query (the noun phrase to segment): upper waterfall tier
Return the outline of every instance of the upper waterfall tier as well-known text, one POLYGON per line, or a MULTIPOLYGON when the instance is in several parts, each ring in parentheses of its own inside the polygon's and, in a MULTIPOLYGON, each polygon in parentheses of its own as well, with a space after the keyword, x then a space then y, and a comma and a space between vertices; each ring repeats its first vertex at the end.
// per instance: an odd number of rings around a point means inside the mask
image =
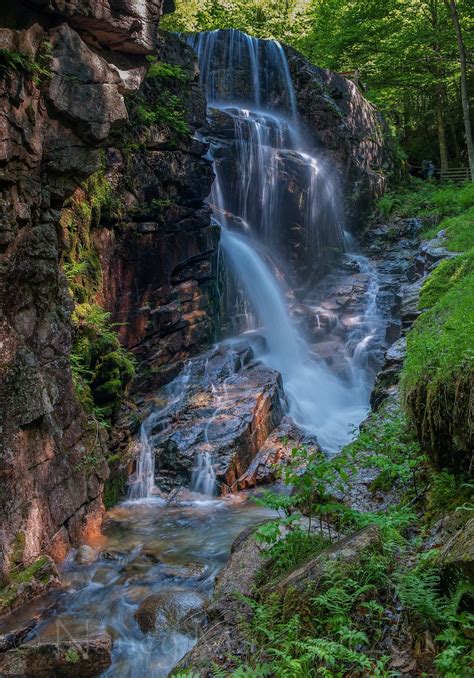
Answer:
POLYGON ((197 54, 201 71, 200 80, 210 106, 220 102, 245 104, 254 109, 265 107, 276 109, 283 109, 292 114, 296 113, 296 98, 286 57, 282 47, 278 41, 257 39, 234 29, 198 33, 189 35, 187 39, 197 54))

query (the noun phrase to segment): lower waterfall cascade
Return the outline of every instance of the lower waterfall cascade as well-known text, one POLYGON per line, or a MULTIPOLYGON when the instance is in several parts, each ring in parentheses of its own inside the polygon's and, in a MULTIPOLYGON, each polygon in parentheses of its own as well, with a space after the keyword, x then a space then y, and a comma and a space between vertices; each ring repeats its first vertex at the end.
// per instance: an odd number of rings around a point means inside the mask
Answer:
POLYGON ((371 359, 383 340, 384 325, 377 301, 379 283, 377 271, 344 231, 342 189, 326 158, 315 156, 308 140, 309 133, 299 119, 297 101, 284 49, 278 42, 258 40, 234 30, 186 36, 199 58, 202 85, 208 100, 209 125, 199 136, 209 144, 208 158, 214 163, 215 180, 208 201, 220 230, 219 266, 225 283, 221 298, 223 325, 218 346, 226 346, 227 356, 211 376, 201 357, 188 359, 177 377, 162 389, 139 430, 136 466, 128 481, 127 499, 108 512, 96 558, 83 565, 69 556, 62 571, 64 590, 50 595, 46 611, 33 603, 29 611, 45 614, 35 632, 41 639, 55 639, 65 634, 92 634, 106 631, 113 637, 112 666, 100 675, 128 678, 165 677, 196 641, 199 623, 186 628, 159 614, 156 633, 146 633, 138 623, 141 603, 151 595, 184 611, 197 597, 202 603, 211 595, 215 579, 225 563, 233 540, 242 530, 275 514, 251 502, 251 491, 221 496, 214 448, 231 410, 231 397, 248 365, 232 347, 242 341, 253 343, 245 359, 262 364, 275 378, 285 412, 301 431, 316 437, 323 451, 333 455, 350 440, 354 430, 366 416, 375 370, 371 359), (208 399, 202 409, 209 416, 197 447, 190 437, 185 481, 168 494, 159 485, 155 439, 168 430, 197 394, 191 388, 198 380, 208 399), (324 287, 330 274, 337 281, 346 259, 363 281, 364 291, 358 316, 348 318, 337 339, 338 363, 329 365, 306 325, 321 329, 321 322, 338 324, 337 316, 326 303, 324 287), (233 81, 230 65, 247 73, 243 81, 233 81), (233 131, 229 138, 219 132, 216 119, 233 131))

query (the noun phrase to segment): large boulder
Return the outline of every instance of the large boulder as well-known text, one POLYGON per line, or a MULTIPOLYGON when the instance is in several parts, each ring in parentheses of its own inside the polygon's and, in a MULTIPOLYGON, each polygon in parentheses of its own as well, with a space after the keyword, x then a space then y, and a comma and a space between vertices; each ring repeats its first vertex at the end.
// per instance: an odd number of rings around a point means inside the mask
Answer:
POLYGON ((40 678, 49 678, 54 675, 60 678, 71 678, 75 677, 88 678, 99 675, 109 667, 111 663, 112 639, 106 633, 96 637, 66 641, 52 642, 33 641, 0 655, 0 675, 7 677, 40 678))
POLYGON ((205 598, 193 590, 175 590, 165 590, 149 596, 143 601, 134 616, 143 633, 155 632, 171 628, 183 633, 191 634, 196 633, 198 626, 204 619, 203 607, 205 598))
POLYGON ((157 44, 157 25, 162 14, 173 9, 173 0, 148 0, 144 2, 138 3, 133 0, 122 0, 118 3, 111 0, 51 0, 31 0, 31 3, 52 14, 67 21, 73 27, 84 35, 84 40, 99 49, 107 49, 125 53, 144 54, 152 53, 157 44))
POLYGON ((164 409, 164 415, 156 417, 151 429, 152 443, 156 451, 156 464, 158 484, 165 489, 181 484, 189 485, 193 471, 201 455, 208 455, 212 458, 217 482, 221 493, 226 493, 235 488, 234 482, 243 475, 269 435, 280 422, 286 408, 286 402, 279 373, 254 359, 254 350, 246 340, 236 345, 223 345, 190 362, 186 370, 171 387, 172 397, 176 398, 175 388, 182 382, 182 394, 173 410, 164 409))

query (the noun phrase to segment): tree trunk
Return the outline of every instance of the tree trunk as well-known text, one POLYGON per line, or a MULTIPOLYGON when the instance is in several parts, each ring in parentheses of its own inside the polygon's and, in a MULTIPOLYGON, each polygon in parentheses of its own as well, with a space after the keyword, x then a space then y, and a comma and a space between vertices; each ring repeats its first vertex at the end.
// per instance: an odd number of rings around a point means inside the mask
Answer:
POLYGON ((469 102, 467 86, 467 77, 466 54, 457 8, 455 0, 445 0, 446 4, 450 11, 457 38, 458 48, 460 56, 461 74, 461 90, 462 104, 465 133, 469 164, 471 176, 471 180, 474 181, 474 149, 471 125, 470 121, 469 102))
POLYGON ((448 156, 446 136, 442 97, 441 93, 438 93, 436 101, 437 126, 440 157, 440 164, 442 173, 448 169, 448 156))

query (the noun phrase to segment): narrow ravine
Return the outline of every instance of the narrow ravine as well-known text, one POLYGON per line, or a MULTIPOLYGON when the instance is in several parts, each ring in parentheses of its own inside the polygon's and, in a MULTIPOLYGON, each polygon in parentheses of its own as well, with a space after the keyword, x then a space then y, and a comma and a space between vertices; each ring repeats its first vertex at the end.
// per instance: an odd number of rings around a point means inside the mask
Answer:
MULTIPOLYGON (((138 463, 128 485, 128 500, 108 512, 102 538, 79 563, 72 556, 63 567, 63 589, 21 613, 41 612, 42 619, 35 631, 42 639, 108 632, 114 641, 112 666, 102 675, 128 677, 165 676, 195 642, 202 616, 201 609, 238 533, 268 516, 270 512, 256 505, 247 491, 219 498, 224 487, 233 487, 222 469, 220 444, 236 408, 236 393, 243 398, 251 367, 274 379, 275 401, 301 432, 315 437, 324 451, 334 453, 347 442, 366 414, 385 324, 377 303, 378 273, 345 230, 351 227, 342 220, 342 194, 329 165, 309 153, 308 132, 299 120, 295 94, 284 50, 277 42, 256 40, 236 31, 228 31, 224 48, 219 31, 187 37, 199 57, 202 85, 208 98, 209 124, 202 137, 209 142, 216 178, 208 202, 221 229, 222 302, 222 343, 205 356, 191 359, 178 377, 160 393, 161 405, 154 405, 140 427, 138 463), (182 476, 177 482, 165 465, 155 468, 156 449, 172 454, 177 447, 183 451, 182 476), (285 216, 287 197, 296 191, 295 182, 302 188, 295 199, 299 227, 296 235, 286 228, 296 215, 285 216), (189 413, 196 410, 195 399, 206 397, 199 434, 194 435, 189 413), (153 594, 152 610, 161 610, 152 629, 142 602, 153 594), (224 141, 219 125, 224 125, 233 142, 224 141), (344 287, 356 288, 355 300, 344 292, 344 287), (182 430, 176 433, 176 422, 182 422, 182 430)), ((262 438, 262 444, 272 430, 278 432, 279 420, 262 438)))

